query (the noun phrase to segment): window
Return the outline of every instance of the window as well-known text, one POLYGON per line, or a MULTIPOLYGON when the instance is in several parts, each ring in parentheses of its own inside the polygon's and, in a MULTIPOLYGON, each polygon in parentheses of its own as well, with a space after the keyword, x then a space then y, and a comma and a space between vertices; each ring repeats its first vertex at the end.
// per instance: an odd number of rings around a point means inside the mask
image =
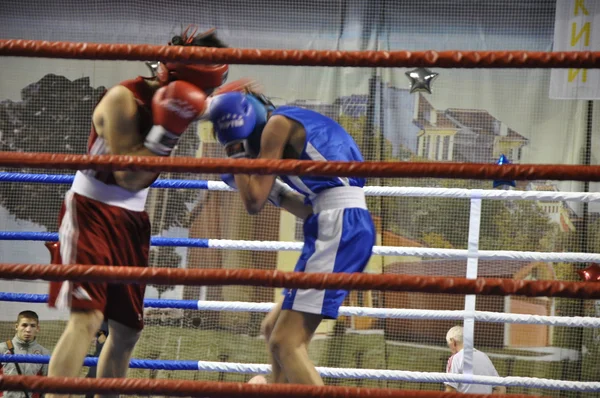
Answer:
POLYGON ((304 222, 305 221, 300 218, 294 218, 296 219, 295 230, 295 240, 303 242, 304 241, 303 228, 304 222))
POLYGON ((362 307, 364 306, 364 293, 366 293, 362 291, 358 291, 357 294, 357 306, 362 307))
POLYGON ((440 160, 450 160, 450 155, 449 157, 450 149, 450 136, 444 136, 443 140, 443 144, 442 159, 440 160))
POLYGON ((429 157, 430 150, 430 146, 431 136, 428 135, 424 137, 423 153, 422 157, 427 158, 429 157))

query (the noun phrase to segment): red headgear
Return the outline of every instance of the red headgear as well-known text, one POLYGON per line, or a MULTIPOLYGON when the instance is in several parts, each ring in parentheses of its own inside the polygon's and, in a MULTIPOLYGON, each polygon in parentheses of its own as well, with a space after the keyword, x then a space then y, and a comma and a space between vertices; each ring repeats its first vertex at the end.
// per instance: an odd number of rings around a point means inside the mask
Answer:
MULTIPOLYGON (((211 91, 225 83, 227 79, 228 69, 228 64, 209 65, 187 64, 172 62, 165 63, 159 62, 156 66, 155 74, 162 86, 174 80, 181 80, 186 81, 206 91, 211 91)), ((184 45, 192 43, 196 35, 197 27, 188 37, 187 33, 190 27, 188 27, 182 35, 184 45)), ((214 35, 215 29, 212 29, 200 35, 202 36, 214 35)))
POLYGON ((159 81, 161 85, 165 85, 174 80, 181 80, 186 81, 205 91, 212 90, 222 85, 226 81, 228 72, 228 65, 224 64, 214 65, 190 65, 178 63, 159 63, 156 73, 159 81))

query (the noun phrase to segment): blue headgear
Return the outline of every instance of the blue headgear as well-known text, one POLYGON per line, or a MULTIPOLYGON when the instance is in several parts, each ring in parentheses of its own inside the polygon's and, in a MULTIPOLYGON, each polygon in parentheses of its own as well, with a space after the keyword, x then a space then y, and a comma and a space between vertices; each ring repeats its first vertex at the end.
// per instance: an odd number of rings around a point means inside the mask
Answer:
POLYGON ((264 95, 255 93, 245 94, 238 92, 231 92, 215 96, 210 105, 209 113, 210 119, 213 123, 215 134, 220 143, 224 145, 228 155, 233 157, 237 154, 243 154, 247 156, 256 157, 260 151, 260 141, 262 132, 267 122, 268 112, 276 108, 264 95))

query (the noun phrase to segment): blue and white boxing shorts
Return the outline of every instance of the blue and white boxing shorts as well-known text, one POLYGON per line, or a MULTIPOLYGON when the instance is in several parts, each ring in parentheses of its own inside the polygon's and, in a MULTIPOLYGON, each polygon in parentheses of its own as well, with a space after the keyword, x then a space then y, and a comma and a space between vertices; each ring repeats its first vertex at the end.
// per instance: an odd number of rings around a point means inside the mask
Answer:
MULTIPOLYGON (((375 228, 370 214, 367 208, 363 189, 359 187, 345 187, 331 188, 320 193, 312 201, 314 214, 304 221, 304 246, 294 272, 333 273, 358 273, 363 272, 369 261, 376 238, 375 228)), ((325 319, 337 319, 339 309, 348 293, 348 290, 284 289, 284 297, 282 309, 322 315, 325 319)))

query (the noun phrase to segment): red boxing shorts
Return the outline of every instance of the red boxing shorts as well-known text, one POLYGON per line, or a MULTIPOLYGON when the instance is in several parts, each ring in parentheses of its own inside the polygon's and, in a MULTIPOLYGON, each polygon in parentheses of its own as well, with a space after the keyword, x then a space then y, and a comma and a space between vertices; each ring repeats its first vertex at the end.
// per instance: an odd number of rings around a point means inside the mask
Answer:
MULTIPOLYGON (((131 266, 148 266, 148 261, 151 231, 148 215, 143 211, 134 211, 104 203, 70 191, 66 194, 60 215, 59 244, 52 247, 52 264, 75 264, 131 266)), ((74 310, 98 310, 103 312, 106 319, 110 319, 140 331, 143 327, 143 304, 145 285, 139 284, 121 284, 74 282, 50 282, 49 306, 57 308, 70 308, 74 310)))

